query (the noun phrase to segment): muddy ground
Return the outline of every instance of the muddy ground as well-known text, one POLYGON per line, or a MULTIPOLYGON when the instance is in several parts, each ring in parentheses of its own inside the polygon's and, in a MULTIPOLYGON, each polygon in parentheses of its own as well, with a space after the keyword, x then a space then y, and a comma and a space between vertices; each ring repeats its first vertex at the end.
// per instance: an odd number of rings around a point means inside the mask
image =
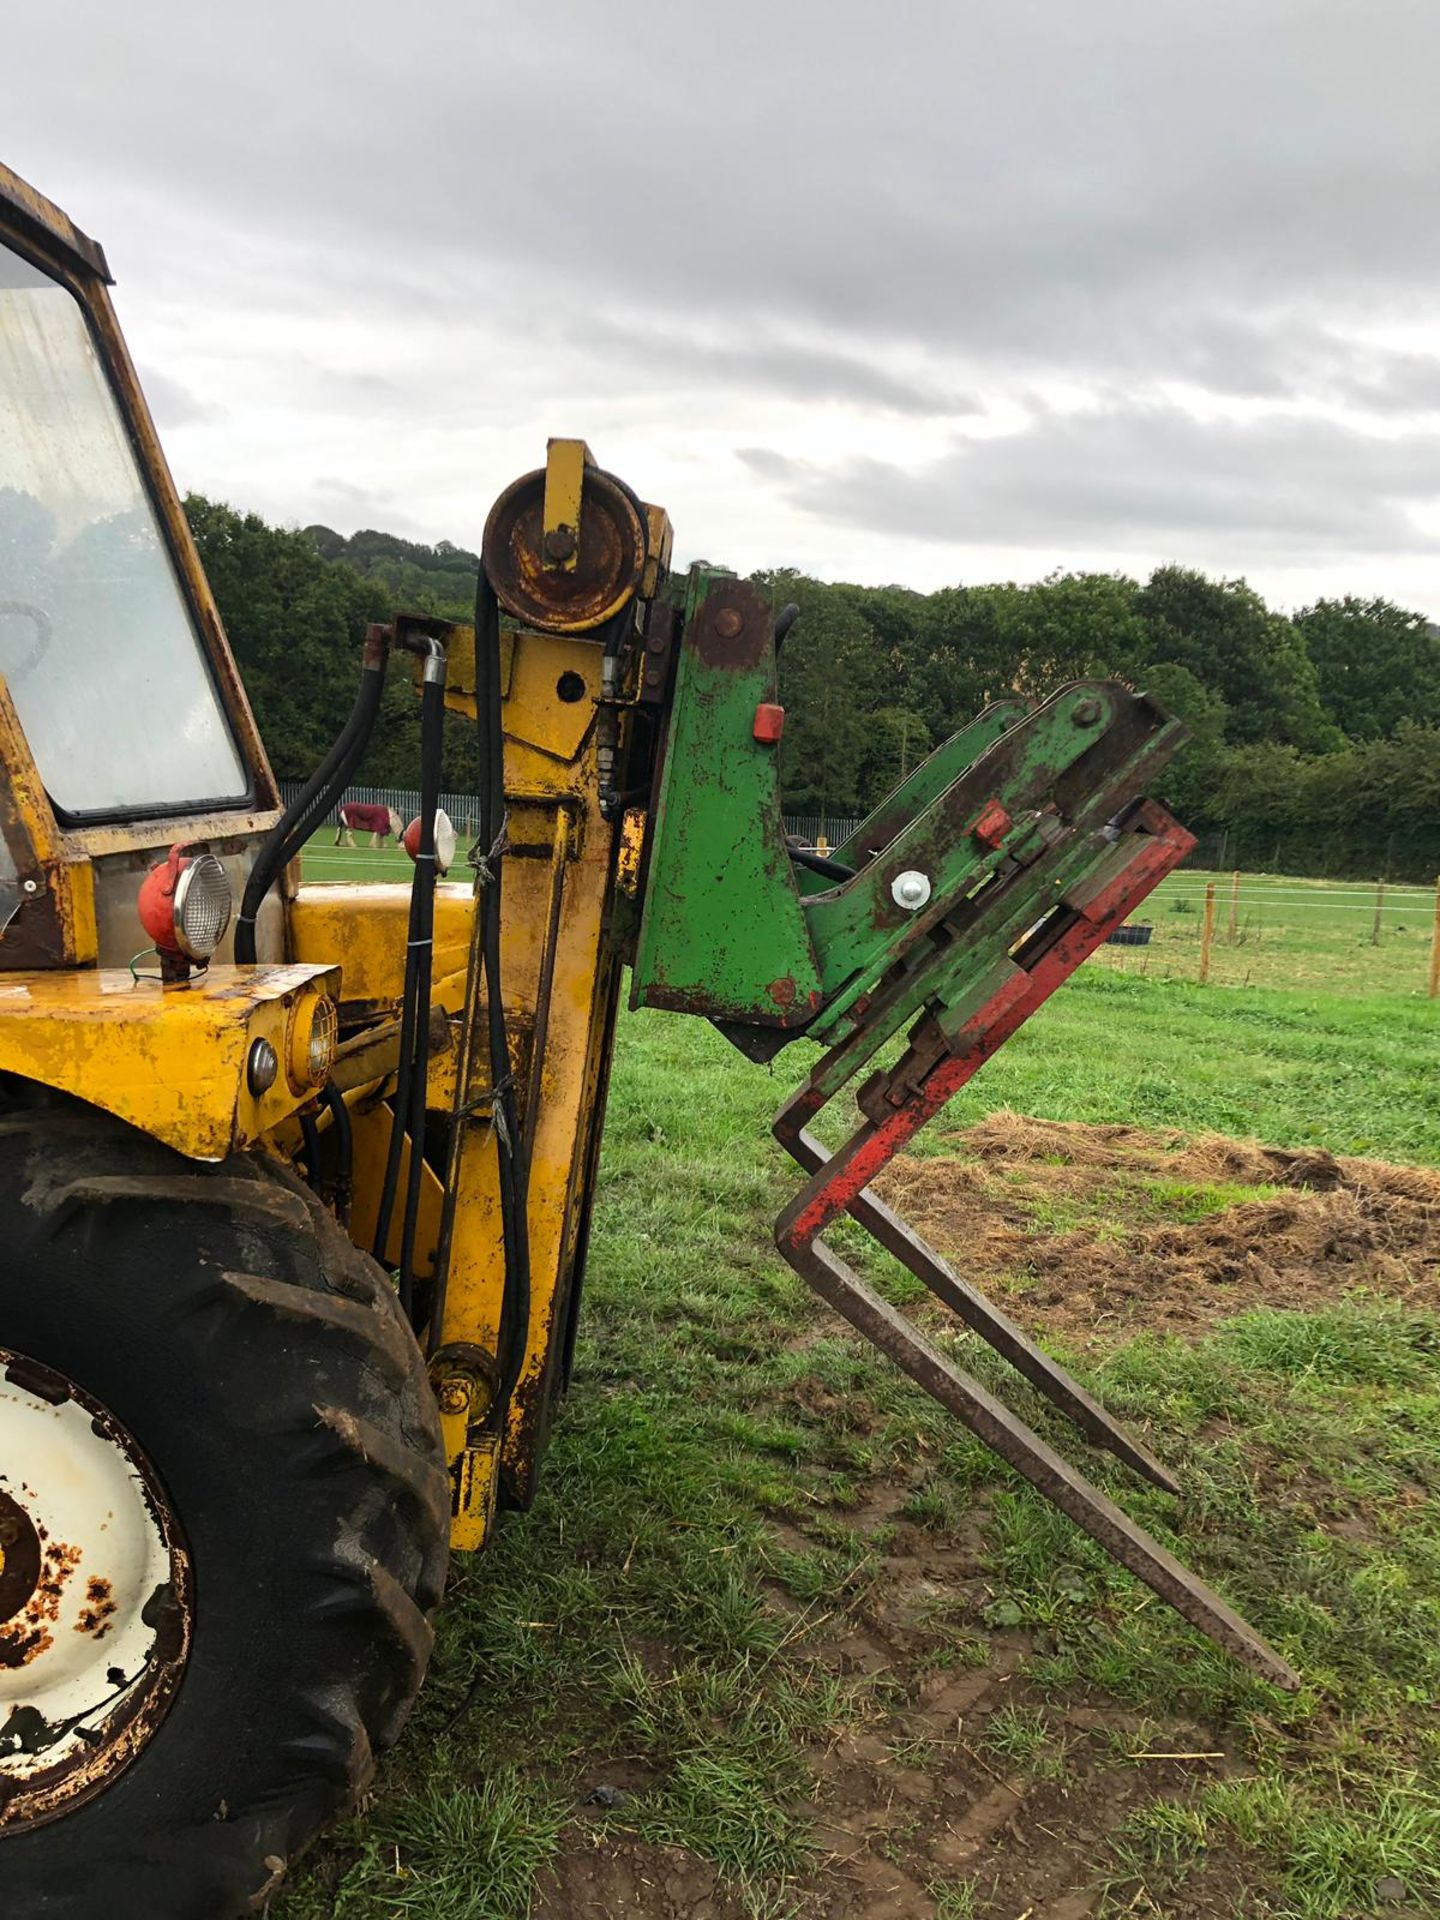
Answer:
MULTIPOLYGON (((831 1637, 808 1643, 837 1675, 884 1674, 896 1683, 897 1709, 813 1755, 815 1869, 773 1909, 749 1904, 690 1853, 634 1843, 582 1807, 565 1852, 545 1877, 537 1910, 544 1920, 636 1915, 648 1920, 738 1920, 756 1914, 836 1920, 1066 1920, 1124 1911, 1176 1920, 1231 1920, 1272 1909, 1257 1904, 1241 1859, 1217 1851, 1178 1894, 1114 1893, 1112 1839, 1135 1808, 1245 1769, 1235 1736, 1223 1728, 1175 1718, 1158 1727, 1100 1697, 1041 1695, 1022 1674, 1034 1635, 982 1627, 974 1665, 932 1666, 936 1615, 975 1623, 988 1597, 983 1499, 962 1529, 940 1537, 900 1515, 916 1481, 897 1477, 848 1519, 880 1542, 877 1575, 831 1637), (1003 1763, 994 1750, 995 1715, 1042 1709, 1065 1747, 1059 1778, 1003 1763)), ((1029 1329, 1080 1353, 1116 1346, 1145 1328, 1198 1339, 1221 1319, 1260 1307, 1313 1309, 1363 1289, 1413 1306, 1440 1307, 1440 1173, 1314 1152, 1286 1152, 1228 1139, 1037 1121, 1002 1112, 944 1142, 944 1153, 898 1162, 881 1185, 883 1196, 1029 1329)), ((786 1520, 774 1526, 778 1545, 799 1553, 815 1543, 806 1526, 786 1520)), ((610 1767, 601 1791, 645 1785, 610 1767)), ((797 1605, 777 1587, 776 1606, 797 1605)))

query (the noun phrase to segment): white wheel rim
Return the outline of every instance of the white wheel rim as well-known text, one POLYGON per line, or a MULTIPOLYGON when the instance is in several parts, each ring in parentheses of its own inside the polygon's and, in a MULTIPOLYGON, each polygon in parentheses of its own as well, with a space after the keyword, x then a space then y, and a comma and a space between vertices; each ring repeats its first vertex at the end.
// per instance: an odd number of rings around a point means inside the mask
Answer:
POLYGON ((172 1701, 190 1648, 191 1574, 175 1521, 151 1468, 130 1436, 104 1407, 56 1372, 0 1347, 0 1828, 7 1831, 55 1818, 105 1787, 149 1743, 172 1701))

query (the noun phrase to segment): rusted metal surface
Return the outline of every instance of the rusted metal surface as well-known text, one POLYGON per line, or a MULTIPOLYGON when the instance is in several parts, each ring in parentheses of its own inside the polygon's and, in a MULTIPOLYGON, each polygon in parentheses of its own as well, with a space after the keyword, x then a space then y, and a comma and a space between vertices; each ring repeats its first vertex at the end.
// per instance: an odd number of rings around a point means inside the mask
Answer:
POLYGON ((0 163, 0 223, 11 224, 16 232, 66 256, 80 269, 99 276, 107 285, 111 279, 105 256, 99 244, 81 231, 58 206, 47 199, 6 166, 0 163))
POLYGON ((812 1288, 1028 1481, 1200 1630, 1274 1684, 1291 1690, 1300 1684, 1292 1668, 1226 1603, 937 1348, 818 1239, 828 1225, 847 1211, 1085 1431, 1155 1483, 1175 1492, 1177 1483, 1100 1406, 974 1289, 967 1287, 866 1188, 883 1167, 1140 902, 1194 843, 1162 810, 1148 804, 1135 813, 1110 854, 1068 888, 1063 901, 1012 953, 1005 945, 969 999, 926 1013, 912 1032, 910 1048, 890 1072, 876 1075, 858 1097, 868 1121, 832 1156, 803 1127, 844 1083, 820 1065, 775 1121, 776 1134, 812 1176, 776 1223, 776 1246, 812 1288))
MULTIPOLYGON (((847 1206, 851 1216, 930 1290, 1080 1428, 1093 1443, 1104 1448, 1166 1492, 1178 1496, 1183 1489, 1156 1457, 1105 1410, 1072 1376, 1002 1313, 984 1294, 966 1282, 890 1208, 865 1188, 847 1206)), ((812 1133, 787 1123, 788 1108, 775 1122, 776 1135, 808 1173, 820 1173, 831 1157, 812 1133)))
POLYGON ((603 624, 632 599, 641 582, 646 560, 646 529, 628 493, 610 476, 594 468, 586 470, 576 548, 561 566, 546 552, 544 525, 546 468, 521 477, 500 495, 487 520, 483 541, 483 563, 503 608, 526 625, 549 633, 583 633, 603 624))
POLYGON ((0 1834, 53 1821, 107 1788, 153 1737, 175 1697, 188 1658, 193 1604, 189 1560, 175 1519, 152 1468, 113 1414, 63 1376, 29 1358, 0 1350, 0 1775, 0 1834))

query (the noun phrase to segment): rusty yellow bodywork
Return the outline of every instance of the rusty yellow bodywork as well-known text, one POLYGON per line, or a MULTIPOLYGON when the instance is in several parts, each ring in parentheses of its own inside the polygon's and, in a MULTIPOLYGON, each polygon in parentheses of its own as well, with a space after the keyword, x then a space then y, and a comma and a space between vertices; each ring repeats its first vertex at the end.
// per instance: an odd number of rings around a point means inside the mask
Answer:
MULTIPOLYGON (((664 579, 672 541, 668 518, 599 471, 582 440, 554 440, 545 466, 500 497, 514 510, 499 561, 516 598, 498 638, 508 828, 500 944, 511 1074, 528 1150, 530 1304, 518 1381, 504 1408, 494 1400, 507 1280, 484 1000, 478 965, 476 876, 457 875, 436 890, 427 1132, 414 1263, 416 1283, 434 1289, 430 1365, 453 1473, 455 1545, 480 1546, 501 1493, 522 1505, 531 1499, 551 1409, 566 1368, 594 1179, 623 944, 616 929, 635 893, 644 841, 644 809, 606 807, 601 780, 623 770, 628 738, 606 633, 637 595, 647 602, 664 579)), ((0 828, 25 894, 0 935, 0 1070, 91 1102, 193 1159, 214 1161, 247 1149, 312 1162, 334 1144, 339 1094, 351 1136, 349 1229, 358 1246, 372 1245, 392 1132, 410 907, 409 885, 311 885, 296 868, 270 897, 253 967, 218 962, 182 984, 162 985, 135 918, 134 897, 146 872, 175 843, 215 852, 239 896, 261 844, 280 819, 277 790, 109 300, 105 256, 55 208, 0 167, 0 235, 69 289, 84 310, 251 781, 248 802, 188 816, 67 824, 50 804, 8 692, 0 679, 0 828), (325 1105, 297 1067, 315 1003, 325 994, 338 1005, 341 1032, 325 1105), (286 1064, 272 1086, 255 1093, 246 1067, 261 1040, 286 1064)), ((448 652, 448 705, 476 720, 476 637, 472 628, 416 619, 448 652)), ((400 1256, 398 1211, 382 1259, 400 1256)))
POLYGON ((268 1041, 283 1064, 290 1056, 293 1030, 307 1018, 307 1006, 338 988, 340 970, 332 965, 242 967, 215 966, 180 989, 163 988, 156 973, 117 969, 0 973, 0 1070, 84 1099, 146 1132, 193 1159, 215 1161, 263 1141, 313 1095, 312 1087, 296 1092, 283 1068, 273 1088, 257 1096, 246 1085, 246 1061, 256 1040, 268 1041))

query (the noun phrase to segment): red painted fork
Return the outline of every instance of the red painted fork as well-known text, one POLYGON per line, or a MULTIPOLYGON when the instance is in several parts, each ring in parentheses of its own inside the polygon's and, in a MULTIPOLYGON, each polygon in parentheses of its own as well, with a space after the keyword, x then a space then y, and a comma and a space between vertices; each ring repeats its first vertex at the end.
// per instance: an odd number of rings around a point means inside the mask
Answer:
POLYGON ((892 1077, 866 1105, 883 1116, 862 1126, 838 1152, 828 1157, 804 1125, 830 1097, 812 1082, 793 1097, 775 1121, 776 1136, 813 1176, 776 1223, 776 1243, 785 1258, 818 1294, 1051 1501, 1194 1625, 1272 1683, 1293 1691, 1301 1682, 1291 1667, 1207 1585, 1181 1564, 863 1281, 818 1235, 846 1211, 1095 1440, 1162 1487, 1178 1490, 1170 1474, 1065 1372, 868 1191, 868 1184, 1190 850, 1194 839, 1154 803, 1145 803, 1117 845, 1116 864, 1105 878, 1067 893, 1068 919, 1041 933, 1028 960, 1023 951, 1008 979, 961 1025, 946 1049, 919 1079, 892 1077))

